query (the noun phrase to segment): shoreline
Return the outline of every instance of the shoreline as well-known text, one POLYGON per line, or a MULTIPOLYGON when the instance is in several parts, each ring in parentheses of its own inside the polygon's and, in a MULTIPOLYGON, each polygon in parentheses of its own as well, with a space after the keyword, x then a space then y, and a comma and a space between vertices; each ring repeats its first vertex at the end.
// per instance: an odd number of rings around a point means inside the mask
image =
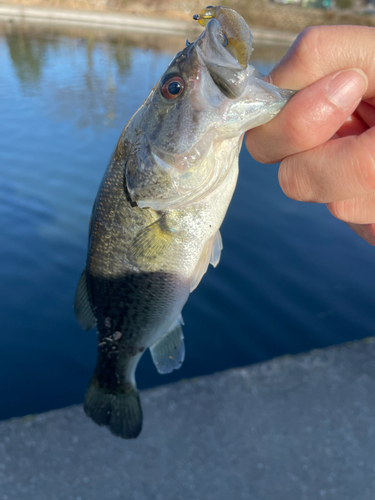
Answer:
MULTIPOLYGON (((34 6, 7 4, 0 4, 0 22, 4 23, 50 25, 63 25, 91 27, 114 30, 121 30, 169 35, 194 34, 198 35, 203 29, 193 20, 189 21, 155 16, 149 16, 130 14, 120 12, 79 10, 34 6)), ((253 26, 252 32, 255 39, 267 44, 277 43, 289 45, 296 39, 297 33, 291 33, 273 29, 265 29, 253 26)))
MULTIPOLYGON (((99 27, 132 31, 168 34, 199 33, 202 29, 191 17, 202 9, 202 3, 198 0, 187 0, 176 2, 169 0, 8 0, 4 3, 0 1, 0 21, 5 21, 41 24, 51 23, 99 27)), ((375 16, 353 14, 349 11, 328 10, 308 8, 290 4, 283 5, 270 0, 230 0, 223 3, 241 14, 257 37, 266 40, 291 43, 298 33, 312 25, 350 25, 375 26, 375 16)))
MULTIPOLYGON (((71 25, 126 30, 176 35, 194 30, 194 26, 190 26, 189 23, 180 20, 176 21, 168 19, 141 16, 103 11, 89 11, 33 6, 5 4, 0 4, 0 20, 4 22, 47 24, 71 25)), ((195 31, 199 31, 195 27, 195 31)))

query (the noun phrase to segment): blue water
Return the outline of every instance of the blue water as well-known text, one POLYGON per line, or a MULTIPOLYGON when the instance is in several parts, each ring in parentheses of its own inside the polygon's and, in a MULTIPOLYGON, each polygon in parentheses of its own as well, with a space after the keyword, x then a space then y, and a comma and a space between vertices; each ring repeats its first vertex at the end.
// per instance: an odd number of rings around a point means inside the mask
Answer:
MULTIPOLYGON (((137 44, 122 37, 33 32, 8 29, 0 38, 0 316, 0 419, 47 410, 81 402, 95 363, 96 353, 96 334, 83 332, 75 322, 72 305, 76 285, 85 262, 88 225, 93 200, 108 160, 124 125, 146 96, 170 60, 177 44, 167 39, 157 44, 165 49, 156 50, 153 44, 137 44)), ((265 360, 280 355, 299 352, 369 336, 374 332, 375 263, 374 250, 328 213, 325 207, 291 201, 282 194, 277 181, 277 165, 266 166, 256 163, 244 149, 240 157, 240 175, 238 185, 222 229, 224 248, 218 269, 210 268, 197 290, 191 296, 183 312, 185 323, 186 359, 182 369, 167 376, 158 375, 147 352, 137 370, 138 386, 143 388, 265 360)), ((276 48, 254 64, 265 73, 280 56, 276 48)))

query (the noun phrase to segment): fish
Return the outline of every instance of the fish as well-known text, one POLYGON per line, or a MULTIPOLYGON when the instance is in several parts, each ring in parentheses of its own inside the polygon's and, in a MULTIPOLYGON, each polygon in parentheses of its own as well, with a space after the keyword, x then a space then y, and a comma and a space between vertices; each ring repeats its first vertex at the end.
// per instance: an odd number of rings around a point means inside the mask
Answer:
POLYGON ((198 285, 210 264, 217 267, 223 247, 220 229, 236 185, 238 173, 238 158, 244 133, 249 129, 264 124, 277 115, 295 92, 281 89, 263 81, 249 61, 252 50, 252 37, 250 29, 242 17, 232 9, 219 7, 207 21, 201 36, 177 53, 144 102, 125 126, 104 175, 95 200, 90 221, 86 264, 78 284, 74 301, 74 311, 79 324, 86 331, 96 327, 98 339, 97 363, 84 400, 84 411, 96 424, 107 427, 115 435, 125 439, 137 438, 142 428, 142 408, 135 378, 136 368, 146 349, 150 350, 152 359, 159 373, 168 373, 181 367, 185 356, 182 310, 190 294, 198 285))

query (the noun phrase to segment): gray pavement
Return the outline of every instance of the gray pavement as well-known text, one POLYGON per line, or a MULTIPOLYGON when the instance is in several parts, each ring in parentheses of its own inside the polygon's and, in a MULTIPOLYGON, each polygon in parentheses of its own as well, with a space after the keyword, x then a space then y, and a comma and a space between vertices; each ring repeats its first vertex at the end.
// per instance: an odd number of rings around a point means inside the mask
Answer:
POLYGON ((137 440, 125 441, 113 436, 104 428, 97 427, 84 414, 81 407, 73 407, 0 423, 0 500, 196 500, 315 500, 319 499, 368 500, 375 498, 375 343, 372 338, 363 341, 292 357, 284 357, 260 364, 141 392, 145 418, 143 432, 137 440))

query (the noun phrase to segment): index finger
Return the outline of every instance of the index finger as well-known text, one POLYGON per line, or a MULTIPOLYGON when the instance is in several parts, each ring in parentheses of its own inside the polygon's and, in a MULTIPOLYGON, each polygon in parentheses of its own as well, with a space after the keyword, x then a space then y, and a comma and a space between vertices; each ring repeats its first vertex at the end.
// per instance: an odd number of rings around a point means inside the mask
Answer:
POLYGON ((305 29, 297 38, 283 59, 273 68, 268 76, 268 80, 273 84, 282 88, 287 88, 299 90, 313 83, 328 74, 341 70, 352 68, 359 68, 368 76, 369 86, 363 99, 370 98, 370 103, 375 93, 375 66, 373 62, 375 53, 375 28, 359 26, 318 26, 305 29))

